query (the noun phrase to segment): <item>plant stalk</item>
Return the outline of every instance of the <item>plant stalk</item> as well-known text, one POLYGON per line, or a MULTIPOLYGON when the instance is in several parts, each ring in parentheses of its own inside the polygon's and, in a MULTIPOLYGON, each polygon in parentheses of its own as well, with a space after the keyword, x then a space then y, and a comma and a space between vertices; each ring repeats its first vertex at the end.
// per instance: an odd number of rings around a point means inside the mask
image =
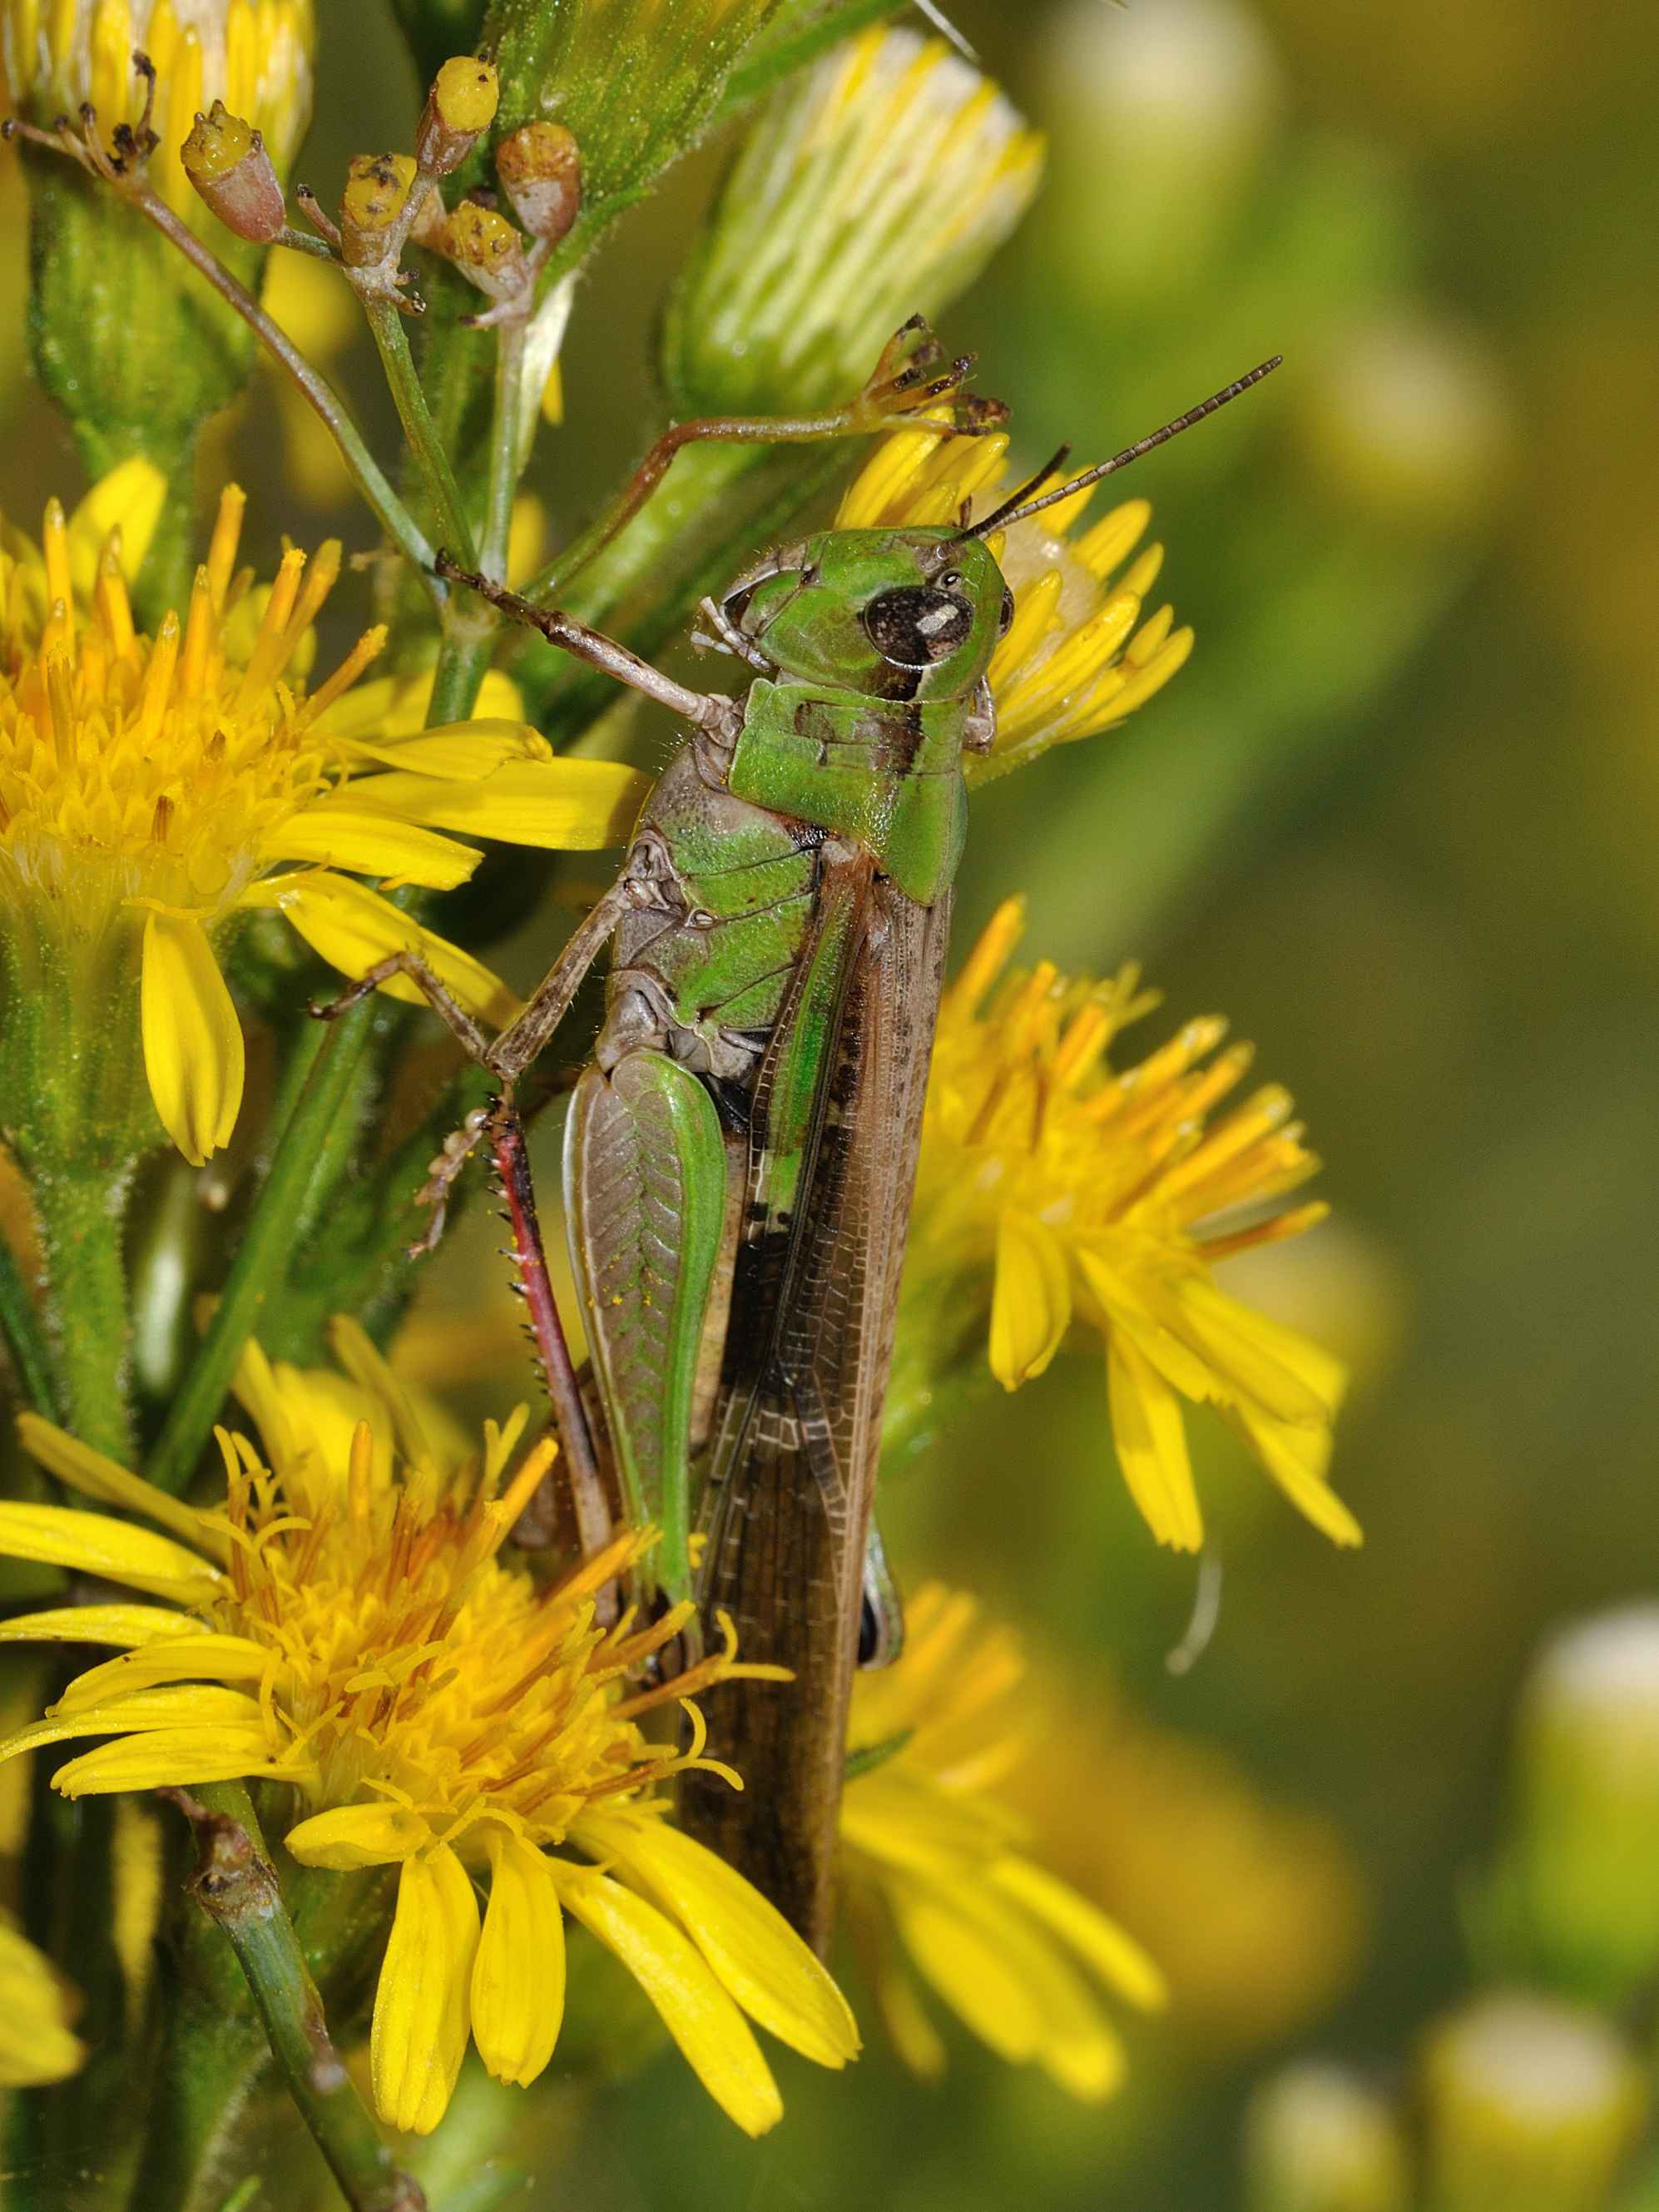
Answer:
POLYGON ((199 1857, 191 1892, 233 1946, 253 1996, 270 2048, 292 2096, 353 2212, 425 2212, 426 2198, 414 2181, 397 2166, 331 2041, 321 2002, 283 1901, 276 1875, 264 1853, 252 1802, 242 1784, 205 1785, 197 1796, 179 1789, 162 1792, 184 1811, 194 1831, 199 1857))
POLYGON ((130 1314, 122 1246, 126 1205, 133 1173, 131 1164, 94 1161, 85 1166, 57 1159, 38 1165, 31 1184, 46 1260, 59 1404, 67 1424, 80 1439, 125 1465, 131 1465, 134 1443, 130 1402, 130 1314))
POLYGON ((363 306, 408 444, 447 546, 465 549, 463 556, 470 565, 477 551, 474 538, 451 464, 434 423, 410 349, 402 313, 392 301, 365 297, 363 306))

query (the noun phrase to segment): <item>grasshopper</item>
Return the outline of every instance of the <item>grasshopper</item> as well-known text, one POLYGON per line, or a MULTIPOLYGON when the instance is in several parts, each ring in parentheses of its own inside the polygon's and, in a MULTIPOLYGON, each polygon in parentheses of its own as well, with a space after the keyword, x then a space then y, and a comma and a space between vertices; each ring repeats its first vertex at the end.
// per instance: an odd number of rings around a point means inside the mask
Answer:
MULTIPOLYGON (((508 1093, 552 1037, 600 951, 611 949, 605 1023, 572 1098, 565 1142, 565 1197, 571 1252, 617 1480, 629 1517, 661 1526, 657 1573, 671 1598, 690 1592, 692 1499, 700 1495, 705 1547, 694 1585, 706 1625, 729 1614, 743 1656, 790 1668, 793 1689, 740 1680, 722 1689, 716 1748, 744 1778, 742 1795, 702 1771, 684 1778, 682 1817, 823 1949, 832 1927, 836 1821, 853 1671, 896 1650, 898 1624, 872 1533, 872 1499, 924 1094, 967 808, 963 756, 990 747, 995 719, 985 672, 1014 608, 987 537, 1119 469, 1213 412, 1278 366, 1272 361, 1097 467, 1046 492, 1065 453, 992 514, 947 526, 822 532, 769 555, 702 606, 710 638, 753 672, 741 698, 690 690, 596 631, 439 557, 439 573, 678 714, 690 738, 648 798, 622 869, 513 1024, 489 1040, 410 954, 381 963, 347 999, 398 972, 410 975, 508 1093)), ((441 1164, 446 1185, 469 1147, 464 1136, 441 1164)))

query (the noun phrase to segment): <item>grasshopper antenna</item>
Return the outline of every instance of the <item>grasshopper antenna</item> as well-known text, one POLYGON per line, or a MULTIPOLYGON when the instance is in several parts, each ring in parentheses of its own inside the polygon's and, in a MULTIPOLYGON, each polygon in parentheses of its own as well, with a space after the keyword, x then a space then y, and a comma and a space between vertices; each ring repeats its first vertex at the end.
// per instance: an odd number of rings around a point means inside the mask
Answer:
POLYGON ((1068 448, 1063 447, 1036 477, 982 520, 960 532, 962 538, 977 538, 1061 501, 1097 482, 1191 428, 1263 380, 1282 363, 1283 356, 1275 355, 1164 426, 1041 497, 1028 496, 1062 465, 1068 448))

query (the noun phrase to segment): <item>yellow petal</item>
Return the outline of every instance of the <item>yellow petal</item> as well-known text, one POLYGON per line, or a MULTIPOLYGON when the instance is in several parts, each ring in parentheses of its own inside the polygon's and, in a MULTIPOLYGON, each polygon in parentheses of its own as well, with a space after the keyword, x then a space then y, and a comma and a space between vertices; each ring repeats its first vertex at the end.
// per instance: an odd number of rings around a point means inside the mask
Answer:
POLYGON ((157 1639, 206 1635, 208 1632, 186 1615, 169 1609, 132 1604, 108 1604, 63 1607, 0 1620, 0 1643, 49 1640, 137 1648, 157 1639))
POLYGON ((245 1056, 241 1026, 204 931, 192 921, 152 912, 145 919, 141 997, 143 1036, 147 1075, 158 1115, 178 1149, 192 1165, 199 1165, 228 1139, 239 1111, 243 1090, 245 1056))
POLYGON ((1013 1390, 1046 1368, 1061 1342, 1071 1321, 1072 1297, 1066 1249, 1046 1224, 1009 1210, 1003 1214, 999 1227, 990 1333, 990 1359, 993 1370, 1006 1389, 1013 1390))
MULTIPOLYGON (((425 928, 373 891, 351 878, 319 871, 266 878, 244 892, 240 904, 278 909, 322 957, 351 977, 358 977, 392 952, 404 949, 421 955, 466 1010, 503 1025, 519 1012, 520 1002, 499 979, 465 951, 425 928)), ((427 1004, 417 987, 404 976, 396 976, 380 988, 405 1003, 427 1004)))
POLYGON ((1113 1990, 1143 2009, 1160 2010, 1168 2003, 1168 1986, 1162 1972, 1140 1947, 1110 1918, 1043 1867, 1011 1853, 994 1863, 990 1876, 999 1889, 1048 1926, 1113 1990))
POLYGON ((347 786, 347 796, 337 804, 326 799, 280 821, 260 840, 259 858, 263 862, 300 861, 378 877, 394 877, 434 889, 451 889, 470 878, 483 856, 472 848, 356 803, 370 787, 347 786))
POLYGON ((52 1707, 44 1717, 5 1738, 5 1755, 78 1735, 125 1734, 199 1725, 223 1725, 227 1729, 264 1729, 264 1718, 258 1702, 243 1692, 219 1685, 197 1686, 172 1683, 137 1690, 116 1698, 70 1710, 61 1705, 52 1707))
POLYGON ((871 1989, 885 2033, 902 2063, 922 2081, 935 2081, 942 2079, 948 2068, 948 2054, 943 2039, 927 2013, 915 1982, 900 1960, 896 1946, 890 1945, 870 1972, 871 1989))
POLYGON ((902 1888, 892 1899, 901 1935, 924 1974, 975 2033, 1011 2061, 1036 2060, 1075 2096, 1097 2101, 1119 2086, 1126 2063, 1121 2039, 1083 1982, 1040 1933, 986 1888, 959 1882, 930 1895, 902 1888), (1020 1993, 1012 2010, 1006 2000, 1010 1984, 1020 1993))
POLYGON ((273 1777, 280 1765, 271 1754, 263 1730, 217 1725, 149 1730, 106 1743, 60 1767, 51 1778, 53 1788, 66 1796, 129 1792, 165 1787, 190 1787, 211 1782, 273 1777))
MULTIPOLYGON (((530 725, 514 720, 474 720, 423 730, 408 738, 356 736, 343 739, 343 750, 395 769, 405 770, 423 778, 469 781, 485 775, 512 760, 547 760, 554 757, 546 739, 530 725)), ((340 736, 332 714, 325 716, 321 726, 337 741, 340 736)))
POLYGON ((1108 1347, 1109 1395, 1113 1434, 1121 1468, 1132 1495, 1158 1540, 1179 1550, 1198 1551, 1203 1541, 1202 1521, 1193 1481, 1181 1403, 1165 1381, 1121 1332, 1113 1331, 1108 1347))
POLYGON ((1079 1244, 1074 1254, 1085 1281, 1112 1329, 1121 1331, 1171 1386, 1196 1402, 1210 1402, 1224 1394, 1223 1385, 1196 1352, 1185 1344, 1155 1315, 1153 1304, 1173 1308, 1173 1302, 1149 1286, 1139 1287, 1112 1267, 1103 1255, 1079 1244))
POLYGON ((85 495, 69 520, 68 532, 71 579, 76 595, 84 601, 91 598, 100 559, 112 530, 120 530, 120 564, 129 584, 142 568, 166 501, 167 478, 153 461, 136 455, 109 471, 85 495))
POLYGON ((1248 1315, 1249 1332, 1253 1340, 1310 1391, 1328 1414, 1334 1414, 1340 1407, 1346 1391, 1349 1372, 1343 1363, 1314 1340, 1255 1309, 1229 1299, 1229 1304, 1248 1315))
MULTIPOLYGON (((325 710, 317 726, 330 735, 361 739, 414 735, 423 732, 433 688, 433 670, 416 676, 380 678, 356 684, 325 710)), ((501 671, 487 672, 475 703, 475 719, 487 725, 501 720, 522 721, 522 702, 517 688, 501 671)))
POLYGON ((1034 2057, 1042 2040, 1042 2023, 1020 1974, 981 1926, 945 1901, 942 1893, 916 1884, 895 1882, 888 1892, 899 1935, 919 1971, 944 2002, 981 2041, 1010 2063, 1025 2063, 1034 2057))
POLYGON ((497 2079, 526 2086, 541 2074, 551 2057, 563 2016, 566 1968, 562 1913, 552 1875, 544 1855, 518 1837, 494 1826, 487 1837, 492 1871, 489 1900, 471 1980, 471 2030, 485 2066, 497 2079))
POLYGON ((823 2065, 839 2069, 856 2055, 860 2045, 855 2021, 842 1994, 817 1958, 764 1897, 713 1851, 661 1821, 598 1814, 584 1819, 574 1832, 576 1841, 617 1863, 679 1920, 732 1996, 754 2021, 793 2048, 823 2065))
POLYGON ((452 1850, 442 1845, 405 1861, 400 1875, 397 1908, 377 1989, 371 2036, 371 2069, 376 2107, 383 2119, 406 2131, 427 2135, 437 2125, 447 2106, 467 2045, 470 1984, 479 1936, 479 1912, 471 1879, 452 1850))
POLYGON ((18 1930, 0 1920, 0 2088, 37 2087, 62 2079, 76 2070, 85 2056, 83 2047, 66 2027, 67 1991, 44 1957, 18 1930))
POLYGON ((107 1516, 65 1508, 5 1500, 0 1503, 0 1554, 74 1569, 188 1605, 210 1595, 220 1577, 205 1562, 170 1539, 107 1516))
MULTIPOLYGON (((1278 1420, 1322 1426, 1328 1419, 1328 1405, 1306 1377, 1309 1363, 1285 1364, 1282 1340, 1288 1340, 1297 1353, 1318 1350, 1293 1332, 1279 1329, 1251 1308, 1200 1276, 1192 1276, 1176 1285, 1183 1331, 1247 1401, 1278 1420)), ((1324 1376, 1323 1361, 1316 1370, 1324 1376)))
POLYGON ((477 837, 559 850, 592 850, 621 847, 629 842, 652 783, 649 778, 621 763, 592 759, 512 760, 473 781, 447 781, 400 770, 355 781, 349 787, 352 805, 384 810, 413 821, 477 837))
POLYGON ((144 1515, 198 1548, 210 1546, 222 1554, 223 1539, 202 1514, 168 1495, 43 1418, 26 1410, 16 1418, 19 1437, 28 1454, 69 1486, 99 1501, 144 1515))
POLYGON ((307 1865, 346 1870, 403 1862, 430 1841, 430 1829, 424 1817, 411 1809, 380 1800, 368 1803, 329 1808, 295 1825, 284 1837, 285 1846, 295 1859, 307 1865))
POLYGON ((775 2125, 782 2114, 781 2098, 748 2024, 700 1954, 668 1917, 623 1886, 599 1874, 557 1860, 551 1863, 562 1898, 569 1910, 620 1959, 644 1990, 711 2096, 749 2135, 758 2136, 775 2125))
POLYGON ((1329 1433, 1264 1419, 1248 1408, 1237 1408, 1235 1423, 1269 1474, 1302 1513, 1334 1541, 1344 1547, 1356 1547, 1363 1541, 1363 1530, 1353 1514, 1328 1484, 1325 1472, 1332 1449, 1329 1433))
POLYGON ((854 1778, 846 1788, 841 1814, 841 1832, 844 1844, 881 1862, 931 1880, 947 1878, 957 1866, 982 1859, 988 1835, 985 1802, 947 1790, 917 1764, 897 1759, 854 1778))
POLYGON ((150 1644, 88 1669, 71 1682, 53 1710, 64 1716, 131 1691, 180 1682, 259 1683, 271 1663, 272 1655, 252 1640, 228 1634, 205 1632, 150 1644))

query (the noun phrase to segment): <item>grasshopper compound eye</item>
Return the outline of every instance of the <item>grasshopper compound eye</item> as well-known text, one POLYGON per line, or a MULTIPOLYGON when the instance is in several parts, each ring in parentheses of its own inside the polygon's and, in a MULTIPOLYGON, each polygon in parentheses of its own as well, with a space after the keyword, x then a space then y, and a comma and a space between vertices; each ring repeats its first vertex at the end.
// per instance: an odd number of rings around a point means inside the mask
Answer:
POLYGON ((1015 601, 1011 589, 1005 585, 1000 609, 998 634, 1000 638, 1006 637, 1012 624, 1015 614, 1015 601))
POLYGON ((970 603, 952 592, 926 586, 904 586, 880 593, 866 606, 861 617, 866 634, 884 659, 895 665, 923 669, 945 659, 970 635, 975 617, 970 603))

